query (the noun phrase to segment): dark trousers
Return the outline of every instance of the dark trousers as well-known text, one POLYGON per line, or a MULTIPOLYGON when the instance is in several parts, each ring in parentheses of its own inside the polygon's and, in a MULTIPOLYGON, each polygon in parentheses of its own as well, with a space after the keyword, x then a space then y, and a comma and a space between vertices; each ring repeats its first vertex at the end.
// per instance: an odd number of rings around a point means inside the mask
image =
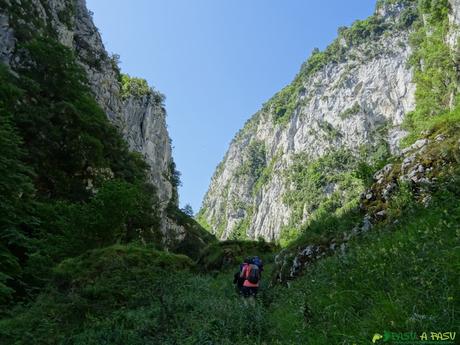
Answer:
POLYGON ((252 296, 256 297, 258 291, 258 287, 247 287, 243 286, 242 289, 242 293, 244 297, 248 297, 252 296))

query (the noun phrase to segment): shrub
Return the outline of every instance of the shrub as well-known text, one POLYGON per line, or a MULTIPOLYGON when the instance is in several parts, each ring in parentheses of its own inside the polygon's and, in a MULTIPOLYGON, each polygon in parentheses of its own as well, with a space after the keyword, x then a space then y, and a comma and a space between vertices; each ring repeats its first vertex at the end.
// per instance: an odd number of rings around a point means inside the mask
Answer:
POLYGON ((152 96, 157 103, 161 105, 164 105, 165 96, 150 87, 145 79, 138 78, 130 76, 126 74, 121 74, 121 95, 122 99, 126 99, 130 97, 139 98, 146 96, 152 96))
MULTIPOLYGON (((406 116, 405 124, 413 133, 412 138, 419 135, 426 122, 430 122, 433 117, 438 116, 455 105, 455 96, 457 92, 458 77, 456 73, 455 62, 450 49, 445 40, 449 29, 448 14, 448 0, 425 0, 420 2, 419 9, 426 21, 426 26, 419 22, 416 30, 411 37, 411 45, 414 51, 410 59, 411 64, 415 70, 414 80, 416 84, 416 110, 406 116)), ((410 138, 404 142, 410 143, 410 138)))

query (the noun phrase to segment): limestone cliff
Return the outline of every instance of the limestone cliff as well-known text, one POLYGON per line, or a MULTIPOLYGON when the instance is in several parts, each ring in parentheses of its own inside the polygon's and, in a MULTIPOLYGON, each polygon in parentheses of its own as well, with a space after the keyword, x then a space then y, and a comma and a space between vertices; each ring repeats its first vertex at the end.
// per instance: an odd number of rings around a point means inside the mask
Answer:
MULTIPOLYGON (((306 168, 319 159, 339 151, 355 157, 359 151, 366 150, 376 154, 383 147, 394 153, 399 150, 398 144, 404 133, 400 126, 406 114, 415 108, 415 86, 412 82, 412 69, 407 65, 411 52, 409 41, 411 26, 417 15, 413 1, 380 1, 375 14, 367 20, 357 22, 349 29, 339 29, 339 36, 325 52, 315 51, 292 83, 273 97, 246 124, 233 140, 223 160, 217 168, 199 214, 199 220, 221 238, 242 237, 256 238, 260 236, 270 240, 278 239, 289 226, 298 227, 311 216, 326 199, 337 201, 343 206, 345 193, 362 191, 362 185, 355 188, 346 187, 334 180, 319 187, 323 198, 316 204, 309 205, 309 199, 295 205, 289 201, 302 181, 294 180, 292 170, 306 168)), ((350 167, 346 164, 341 169, 342 173, 350 167)))
POLYGON ((0 61, 11 66, 13 70, 20 61, 18 57, 21 42, 26 38, 27 31, 32 30, 40 34, 55 37, 59 42, 73 50, 78 60, 87 73, 89 83, 97 101, 106 113, 108 118, 121 130, 131 149, 139 152, 143 155, 150 166, 150 178, 157 189, 161 204, 164 209, 171 198, 173 188, 169 180, 171 157, 171 147, 165 119, 166 113, 162 103, 162 98, 157 91, 151 90, 147 95, 129 95, 121 96, 120 72, 117 65, 117 58, 108 54, 104 46, 100 35, 86 6, 85 0, 1 0, 0 5, 0 61))

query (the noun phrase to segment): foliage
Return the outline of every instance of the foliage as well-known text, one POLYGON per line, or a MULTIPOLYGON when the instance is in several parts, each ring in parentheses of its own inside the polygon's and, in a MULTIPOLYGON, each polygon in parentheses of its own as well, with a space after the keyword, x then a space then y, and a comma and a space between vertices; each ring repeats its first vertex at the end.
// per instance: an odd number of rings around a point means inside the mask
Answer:
POLYGON ((455 95, 457 91, 458 80, 453 53, 446 43, 445 38, 449 30, 448 13, 448 0, 425 0, 420 2, 419 8, 425 19, 425 24, 418 22, 417 29, 411 36, 411 45, 414 50, 410 60, 411 65, 415 68, 414 80, 417 86, 416 93, 416 110, 406 117, 405 124, 412 132, 411 136, 405 140, 406 145, 410 143, 419 135, 422 128, 426 126, 426 122, 432 122, 432 118, 441 114, 455 104, 455 95))
MULTIPOLYGON (((394 331, 452 328, 456 325, 455 311, 458 307, 455 288, 459 256, 453 241, 460 215, 457 201, 460 197, 457 179, 437 194, 430 209, 413 207, 405 208, 399 224, 387 223, 373 230, 364 238, 350 242, 345 256, 339 254, 324 258, 309 269, 304 276, 290 283, 290 288, 279 285, 269 289, 265 277, 269 275, 273 256, 265 243, 228 241, 214 244, 205 250, 197 268, 208 270, 219 269, 220 273, 204 275, 188 272, 194 268, 188 259, 137 246, 116 246, 90 252, 80 257, 65 261, 54 270, 54 287, 43 293, 32 305, 16 309, 13 316, 0 321, 0 341, 7 343, 32 341, 36 344, 57 344, 65 341, 69 344, 95 344, 114 343, 141 344, 148 342, 163 344, 198 344, 202 343, 237 344, 298 344, 307 341, 312 344, 365 343, 382 327, 394 331), (261 255, 266 263, 259 300, 253 307, 238 299, 231 285, 233 272, 244 256, 261 255)), ((337 218, 335 225, 349 227, 348 220, 337 218)))
POLYGON ((155 189, 147 181, 147 165, 140 155, 131 153, 117 129, 111 125, 86 84, 86 76, 70 50, 49 38, 33 38, 26 42, 21 42, 24 59, 13 76, 6 66, 0 65, 0 115, 2 150, 1 161, 2 177, 0 181, 2 192, 0 231, 2 263, 0 275, 2 301, 10 295, 17 299, 26 298, 36 293, 49 280, 50 268, 64 258, 80 254, 89 249, 141 238, 145 241, 158 243, 158 202, 155 189))
POLYGON ((340 227, 335 227, 334 223, 337 218, 357 205, 360 194, 373 182, 373 173, 384 166, 389 157, 389 151, 388 144, 377 137, 380 133, 376 133, 376 145, 370 145, 360 150, 359 156, 349 150, 341 149, 329 153, 315 160, 311 160, 304 153, 294 156, 293 162, 285 177, 288 189, 282 200, 289 206, 292 211, 289 223, 282 228, 280 242, 283 247, 288 245, 292 242, 302 241, 303 235, 302 229, 316 228, 315 224, 319 224, 317 229, 324 234, 325 238, 330 235, 329 230, 339 231, 340 227), (332 225, 324 224, 325 218, 332 225))
POLYGON ((343 112, 339 114, 339 117, 343 120, 350 118, 353 116, 358 114, 361 110, 361 106, 356 102, 351 107, 343 111, 343 112))
MULTIPOLYGON (((429 209, 412 205, 404 209, 397 224, 389 223, 383 224, 366 236, 350 243, 345 255, 337 254, 320 260, 307 271, 305 275, 290 284, 290 289, 279 286, 272 292, 274 296, 270 316, 276 328, 272 331, 288 343, 299 343, 307 339, 313 344, 350 343, 368 343, 375 332, 383 328, 394 331, 437 329, 455 329, 457 322, 455 311, 460 306, 454 291, 458 277, 458 251, 454 240, 460 218, 458 180, 451 182, 446 190, 438 192, 429 209)), ((337 225, 341 224, 341 219, 337 219, 337 225)), ((348 223, 348 216, 343 220, 348 223)))
MULTIPOLYGON (((20 160, 25 153, 21 148, 21 141, 11 123, 10 115, 6 113, 2 104, 0 102, 0 144, 1 150, 0 163, 0 260, 2 268, 0 272, 0 303, 5 304, 15 291, 15 289, 22 289, 22 265, 25 258, 24 254, 30 245, 26 232, 34 222, 34 218, 30 214, 30 210, 33 206, 31 202, 34 190, 31 179, 31 170, 20 160)), ((0 84, 0 92, 2 96, 7 90, 8 85, 0 84)))
POLYGON ((343 136, 342 132, 338 129, 333 126, 332 124, 325 120, 317 122, 318 126, 323 132, 328 140, 333 141, 343 136))
POLYGON ((7 343, 62 344, 148 344, 241 344, 254 343, 259 344, 270 329, 267 314, 262 305, 247 305, 242 303, 232 287, 232 272, 223 273, 217 278, 192 273, 193 267, 188 258, 160 252, 147 248, 131 246, 115 246, 87 253, 80 257, 65 261, 56 268, 54 275, 55 287, 44 293, 32 304, 25 309, 18 308, 14 317, 0 321, 0 342, 7 343))
POLYGON ((302 88, 302 78, 296 77, 293 82, 284 88, 272 97, 272 99, 264 105, 264 109, 270 111, 273 115, 273 119, 275 123, 284 124, 289 120, 298 104, 299 93, 301 92, 302 88))
POLYGON ((369 40, 374 40, 380 37, 383 33, 388 27, 388 24, 385 23, 382 18, 376 15, 374 15, 364 20, 359 20, 355 21, 351 27, 347 29, 340 31, 339 37, 344 38, 348 45, 356 45, 360 44, 364 41, 369 40))
POLYGON ((181 174, 176 168, 176 165, 173 159, 171 158, 169 165, 169 169, 168 173, 166 177, 171 184, 172 186, 172 195, 169 204, 170 209, 171 207, 176 208, 179 202, 179 200, 178 187, 181 186, 181 182, 180 178, 181 174))
POLYGON ((110 170, 114 177, 125 179, 131 182, 145 178, 147 165, 136 155, 130 153, 120 134, 108 121, 104 113, 97 104, 85 83, 86 79, 82 69, 76 62, 70 50, 51 40, 43 39, 36 39, 25 45, 29 58, 20 71, 20 78, 14 82, 23 92, 21 99, 13 103, 13 118, 27 149, 27 163, 33 167, 37 176, 35 183, 41 196, 62 198, 72 200, 85 200, 91 195, 87 185, 89 178, 97 189, 106 179, 104 175, 97 172, 110 170))
POLYGON ((269 164, 264 167, 259 176, 253 187, 253 194, 256 195, 262 188, 265 185, 270 181, 273 175, 274 171, 275 165, 281 157, 281 153, 279 152, 273 156, 270 160, 269 164))
POLYGON ((156 240, 158 235, 154 233, 159 227, 159 217, 152 212, 152 206, 158 202, 148 197, 154 194, 145 193, 140 185, 134 185, 121 181, 113 180, 104 184, 102 188, 86 203, 73 203, 62 201, 40 205, 38 210, 41 216, 42 224, 38 237, 44 247, 49 248, 48 253, 58 262, 66 257, 78 255, 88 249, 99 248, 116 243, 142 239, 147 240, 156 240))
POLYGON ((150 87, 145 79, 138 78, 129 76, 128 74, 121 74, 121 95, 122 99, 126 99, 130 97, 139 98, 146 96, 152 96, 158 104, 162 105, 164 104, 165 96, 150 87))
POLYGON ((290 188, 284 197, 284 201, 292 210, 292 224, 300 224, 305 215, 310 215, 322 206, 333 212, 358 195, 363 188, 362 182, 351 172, 357 164, 357 160, 352 153, 346 150, 339 150, 330 153, 315 160, 311 160, 303 154, 296 155, 286 177, 286 181, 290 188))
POLYGON ((360 147, 359 152, 359 159, 353 172, 356 177, 363 181, 364 185, 368 187, 374 182, 373 177, 374 173, 384 167, 387 162, 391 160, 391 154, 389 145, 386 140, 387 134, 387 129, 383 127, 383 130, 374 132, 375 142, 373 145, 365 145, 360 147))
POLYGON ((181 209, 183 213, 185 213, 187 216, 192 217, 193 217, 194 213, 193 209, 191 205, 187 203, 184 207, 185 208, 181 209))
MULTIPOLYGON (((401 29, 410 28, 419 17, 419 14, 417 8, 413 6, 405 8, 405 9, 401 12, 399 20, 398 27, 401 29)), ((407 1, 411 1, 413 0, 409 0, 407 1)))
POLYGON ((266 264, 273 261, 273 254, 280 248, 274 244, 263 241, 256 241, 228 240, 210 244, 205 248, 198 259, 197 264, 200 270, 208 272, 214 270, 225 270, 240 264, 248 256, 260 256, 266 264))
POLYGON ((249 239, 248 232, 252 219, 254 211, 253 212, 253 207, 249 206, 243 206, 242 208, 244 209, 245 213, 244 218, 239 221, 236 225, 231 231, 229 238, 231 240, 247 240, 249 239))
POLYGON ((243 161, 241 165, 238 169, 237 175, 241 175, 246 174, 250 176, 253 180, 257 181, 262 173, 263 170, 266 166, 266 150, 264 142, 257 140, 252 140, 249 144, 245 150, 243 161))
MULTIPOLYGON (((185 213, 177 207, 173 207, 170 205, 167 209, 168 217, 184 230, 184 233, 180 235, 179 239, 168 239, 170 243, 168 246, 173 252, 183 254, 188 256, 195 260, 198 258, 201 252, 208 244, 216 241, 215 236, 210 233, 204 228, 194 219, 185 213)), ((176 233, 172 232, 172 236, 178 237, 176 233)))
POLYGON ((249 171, 251 176, 257 181, 262 173, 263 170, 266 166, 266 152, 265 143, 258 141, 252 141, 248 147, 247 153, 249 165, 249 171))
MULTIPOLYGON (((22 1, 20 6, 7 0, 0 0, 0 8, 9 14, 9 20, 10 24, 14 29, 15 38, 16 38, 21 42, 26 41, 36 36, 38 30, 44 34, 52 34, 52 28, 43 20, 38 6, 30 0, 26 0, 22 1), (27 18, 27 20, 23 19, 27 18)), ((43 4, 45 9, 47 9, 47 4, 45 1, 43 4)))
POLYGON ((205 215, 207 211, 207 210, 203 205, 195 218, 198 223, 206 230, 209 232, 211 232, 212 227, 207 220, 205 215))
MULTIPOLYGON (((454 157, 436 177, 438 187, 428 208, 415 204, 410 185, 400 183, 387 208, 388 220, 377 225, 366 234, 348 241, 346 251, 326 257, 311 265, 302 277, 284 286, 268 288, 264 279, 259 299, 255 305, 241 302, 231 285, 233 271, 246 256, 259 255, 266 262, 267 276, 279 246, 261 241, 217 241, 177 207, 180 176, 172 161, 167 177, 176 189, 166 214, 186 231, 184 241, 172 244, 172 250, 187 254, 198 261, 196 267, 190 258, 158 251, 163 238, 159 232, 156 193, 147 182, 146 165, 140 157, 129 152, 117 130, 110 125, 88 89, 84 75, 70 51, 50 39, 33 39, 33 32, 17 30, 18 37, 28 37, 21 47, 26 58, 16 76, 0 65, 0 260, 0 298, 3 318, 0 322, 0 342, 7 344, 249 344, 308 344, 368 343, 372 335, 383 328, 395 331, 453 329, 457 326, 458 244, 460 181, 458 143, 459 106, 454 107, 457 80, 451 68, 454 62, 445 45, 447 4, 446 0, 421 0, 420 9, 427 19, 427 27, 422 27, 413 11, 402 12, 398 26, 403 27, 416 25, 414 62, 417 87, 417 108, 408 121, 412 140, 418 139, 420 130, 428 130, 428 137, 433 140, 439 135, 453 134, 424 152, 424 159, 454 157)), ((337 150, 313 161, 304 155, 296 156, 286 179, 290 188, 285 200, 293 210, 293 218, 283 231, 285 250, 293 254, 307 244, 330 244, 331 239, 347 233, 363 219, 364 211, 357 208, 358 195, 371 181, 371 176, 388 158, 388 147, 375 140, 375 146, 361 149, 359 158, 347 150, 337 150)), ((338 62, 346 56, 346 46, 362 44, 381 36, 388 27, 375 16, 340 31, 339 38, 323 52, 315 51, 292 84, 278 94, 266 105, 278 123, 285 123, 295 111, 304 81, 328 63, 338 62)), ((254 189, 256 193, 272 174, 274 158, 267 165, 265 145, 252 140, 245 158, 247 173, 254 177, 254 189)), ((141 98, 148 87, 144 81, 128 81, 128 95, 141 98)), ((237 225, 236 235, 242 235, 249 225, 251 209, 246 207, 247 217, 237 225)), ((225 217, 215 222, 218 235, 228 223, 225 217)), ((384 0, 389 4, 413 4, 412 0, 384 0)), ((24 0, 22 8, 32 11, 30 1, 24 0)), ((20 9, 17 5, 12 11, 14 19, 20 9)), ((228 185, 221 189, 227 200, 228 185)), ((198 216, 203 222, 203 208, 198 216)))

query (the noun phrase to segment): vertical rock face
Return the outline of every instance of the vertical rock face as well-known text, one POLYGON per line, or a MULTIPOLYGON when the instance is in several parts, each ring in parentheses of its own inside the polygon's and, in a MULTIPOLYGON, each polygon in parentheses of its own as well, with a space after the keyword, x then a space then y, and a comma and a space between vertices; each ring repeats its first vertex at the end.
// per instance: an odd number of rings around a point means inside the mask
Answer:
POLYGON ((87 73, 89 83, 97 101, 106 113, 108 118, 121 130, 128 142, 131 149, 142 153, 151 168, 150 178, 157 188, 161 204, 166 207, 172 195, 172 187, 168 179, 169 167, 171 160, 171 147, 165 119, 166 113, 161 100, 154 91, 142 97, 134 96, 128 96, 122 99, 120 92, 119 71, 114 57, 110 57, 105 49, 100 35, 93 22, 91 14, 87 9, 85 0, 1 0, 0 5, 0 61, 9 65, 14 69, 16 64, 15 51, 18 38, 15 33, 11 24, 12 20, 22 21, 21 25, 27 25, 36 32, 43 33, 51 28, 53 35, 64 45, 74 50, 78 60, 87 73), (23 18, 35 18, 26 22, 23 18))
POLYGON ((449 2, 451 6, 451 13, 449 16, 449 17, 451 24, 455 25, 460 26, 460 0, 449 0, 449 2))
POLYGON ((0 62, 5 63, 9 63, 9 61, 14 49, 15 43, 13 32, 9 25, 9 18, 7 15, 0 13, 0 62))
POLYGON ((451 32, 448 36, 448 41, 450 45, 452 48, 456 48, 458 53, 458 41, 460 37, 460 0, 449 0, 449 3, 451 7, 451 12, 449 15, 449 20, 451 28, 451 32))
MULTIPOLYGON (((355 31, 351 30, 340 36, 335 43, 336 50, 345 51, 341 57, 327 62, 309 73, 301 72, 294 82, 275 96, 253 117, 235 137, 213 177, 199 214, 200 221, 210 227, 215 234, 224 239, 237 235, 255 238, 261 236, 269 240, 278 239, 283 227, 289 223, 293 211, 286 201, 286 193, 293 188, 286 177, 296 155, 303 154, 313 161, 335 150, 346 149, 356 153, 361 147, 371 147, 383 139, 393 152, 398 151, 398 144, 404 133, 400 127, 406 113, 414 109, 415 86, 412 82, 412 72, 407 63, 411 52, 409 44, 410 23, 403 24, 403 14, 411 9, 402 4, 388 2, 378 7, 373 19, 383 29, 372 37, 359 41, 348 39, 355 31), (278 100, 284 96, 284 109, 279 110, 278 100)), ((334 191, 335 186, 331 184, 323 191, 326 195, 334 191)), ((303 222, 309 217, 308 212, 304 210, 303 222)), ((303 70, 310 68, 307 63, 303 70)))
POLYGON ((123 101, 122 106, 122 118, 124 122, 124 135, 130 146, 134 150, 143 154, 151 170, 151 178, 153 183, 158 189, 158 196, 164 207, 170 199, 172 194, 172 186, 167 177, 169 173, 169 165, 172 159, 171 152, 171 146, 166 124, 166 114, 161 102, 156 96, 154 92, 150 94, 140 97, 130 97, 123 101))

